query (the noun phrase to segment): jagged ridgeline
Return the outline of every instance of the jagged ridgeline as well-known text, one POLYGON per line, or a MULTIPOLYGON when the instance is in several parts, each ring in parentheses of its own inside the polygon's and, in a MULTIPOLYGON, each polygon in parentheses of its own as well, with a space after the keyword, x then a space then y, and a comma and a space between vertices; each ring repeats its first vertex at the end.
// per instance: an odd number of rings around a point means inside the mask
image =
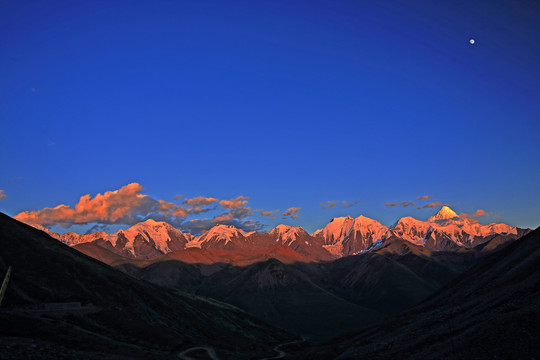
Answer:
MULTIPOLYGON (((401 218, 394 225, 387 227, 375 220, 363 216, 334 218, 327 226, 310 234, 301 227, 297 226, 279 225, 267 233, 247 232, 229 225, 217 225, 197 237, 191 234, 183 232, 167 223, 148 220, 112 234, 99 232, 83 235, 74 233, 56 234, 36 224, 30 224, 47 232, 53 237, 68 245, 92 244, 120 256, 144 260, 158 258, 166 254, 188 251, 183 257, 197 256, 198 252, 189 249, 214 250, 227 250, 241 252, 259 252, 263 249, 270 249, 278 245, 289 247, 297 253, 297 261, 325 261, 358 254, 379 246, 387 239, 398 238, 431 250, 447 250, 461 247, 472 248, 486 242, 499 235, 505 236, 512 241, 529 231, 501 223, 494 223, 483 225, 470 218, 461 218, 447 206, 443 206, 437 214, 424 221, 408 217, 401 218)), ((221 257, 216 253, 207 256, 221 257)))

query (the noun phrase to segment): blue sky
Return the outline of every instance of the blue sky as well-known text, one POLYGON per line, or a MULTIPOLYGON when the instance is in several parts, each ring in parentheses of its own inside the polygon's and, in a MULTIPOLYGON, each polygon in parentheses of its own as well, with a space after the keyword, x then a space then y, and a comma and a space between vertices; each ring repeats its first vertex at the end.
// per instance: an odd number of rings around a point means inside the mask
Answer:
MULTIPOLYGON (((239 225, 248 220, 271 227, 282 222, 314 231, 336 216, 364 214, 389 225, 405 214, 424 220, 436 209, 416 209, 430 202, 448 203, 460 214, 482 209, 500 217, 482 216, 480 222, 502 221, 524 227, 540 226, 540 42, 540 5, 532 1, 203 1, 80 1, 0 2, 0 184, 0 210, 10 215, 65 204, 74 208, 80 197, 116 190, 134 182, 143 186, 140 192, 154 199, 174 202, 173 195, 214 197, 219 200, 248 196, 250 209, 281 210, 274 219, 254 213, 237 218, 239 225), (351 207, 320 207, 326 201, 360 202, 351 207), (280 215, 291 207, 300 207, 296 218, 280 215), (410 200, 417 206, 384 206, 410 200), (422 195, 433 196, 427 201, 416 201, 422 195)), ((187 216, 186 221, 214 217, 227 210, 219 207, 212 211, 187 216)))

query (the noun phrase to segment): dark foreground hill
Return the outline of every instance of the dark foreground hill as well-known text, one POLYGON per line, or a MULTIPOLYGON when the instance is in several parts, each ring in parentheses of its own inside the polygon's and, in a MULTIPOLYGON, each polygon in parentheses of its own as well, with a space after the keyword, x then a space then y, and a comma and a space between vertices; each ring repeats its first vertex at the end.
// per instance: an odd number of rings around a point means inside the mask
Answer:
POLYGON ((0 312, 0 358, 5 359, 68 359, 72 358, 85 359, 164 359, 175 358, 176 354, 192 347, 207 346, 215 349, 219 357, 225 359, 249 359, 275 355, 272 348, 278 343, 290 341, 291 336, 285 332, 269 326, 237 308, 209 299, 183 293, 177 290, 163 288, 131 277, 75 250, 53 239, 44 233, 0 213, 0 274, 5 274, 8 266, 12 266, 12 274, 0 312))
POLYGON ((407 312, 393 317, 381 323, 367 327, 332 340, 323 345, 308 349, 299 357, 305 359, 494 359, 540 359, 540 229, 537 229, 499 251, 487 257, 418 306, 407 312))
POLYGON ((488 253, 482 249, 458 249, 441 252, 436 252, 400 239, 390 238, 378 249, 358 255, 339 259, 332 262, 309 263, 299 262, 286 264, 276 258, 245 266, 235 266, 225 263, 188 263, 171 258, 127 262, 117 266, 132 276, 165 286, 209 297, 235 305, 272 324, 289 330, 315 341, 328 339, 340 333, 361 327, 410 308, 434 293, 488 253))

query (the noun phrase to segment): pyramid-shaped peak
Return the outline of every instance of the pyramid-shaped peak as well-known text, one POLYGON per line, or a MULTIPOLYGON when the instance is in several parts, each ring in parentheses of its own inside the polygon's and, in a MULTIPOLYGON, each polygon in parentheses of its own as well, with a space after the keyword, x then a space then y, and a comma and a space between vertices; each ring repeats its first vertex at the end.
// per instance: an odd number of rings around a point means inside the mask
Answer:
POLYGON ((429 222, 432 222, 440 220, 448 220, 460 217, 454 211, 447 206, 445 205, 433 216, 428 219, 429 222))

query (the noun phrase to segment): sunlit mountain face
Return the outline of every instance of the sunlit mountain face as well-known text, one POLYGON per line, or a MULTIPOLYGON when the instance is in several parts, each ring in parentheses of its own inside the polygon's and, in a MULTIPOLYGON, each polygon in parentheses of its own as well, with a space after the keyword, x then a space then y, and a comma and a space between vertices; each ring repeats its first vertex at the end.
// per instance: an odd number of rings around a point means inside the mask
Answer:
POLYGON ((459 248, 472 248, 500 235, 512 240, 526 233, 527 229, 522 229, 501 223, 493 223, 482 225, 469 217, 460 217, 447 206, 443 206, 438 212, 426 221, 417 220, 411 217, 400 218, 394 225, 387 227, 374 220, 364 216, 335 218, 325 227, 310 234, 300 226, 279 225, 268 232, 246 231, 239 229, 232 225, 216 225, 197 237, 189 233, 185 233, 162 221, 147 220, 115 233, 107 234, 102 231, 83 235, 72 233, 56 234, 39 225, 34 226, 44 230, 53 237, 70 246, 85 244, 92 244, 124 257, 144 260, 155 259, 170 253, 185 251, 195 248, 203 250, 222 250, 247 253, 256 252, 282 245, 312 261, 325 261, 362 253, 380 247, 386 240, 395 238, 401 239, 425 248, 438 251, 459 248))

